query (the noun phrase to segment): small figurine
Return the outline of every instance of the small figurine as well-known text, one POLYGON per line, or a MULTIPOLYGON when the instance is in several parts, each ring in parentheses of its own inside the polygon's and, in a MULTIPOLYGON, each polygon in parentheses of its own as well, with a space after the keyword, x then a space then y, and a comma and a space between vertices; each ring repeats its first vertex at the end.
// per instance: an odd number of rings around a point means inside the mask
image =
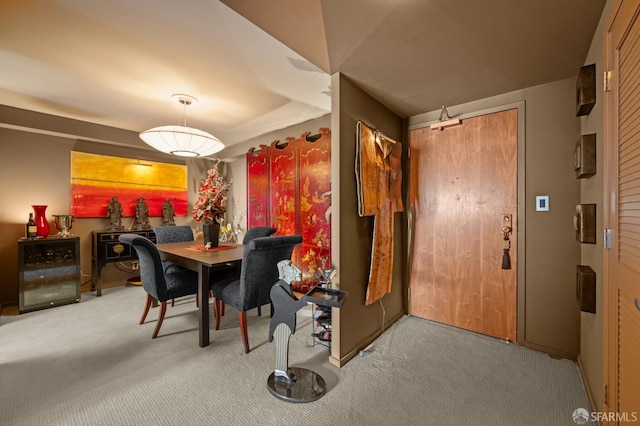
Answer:
POLYGON ((110 225, 107 230, 110 231, 120 231, 125 230, 121 223, 122 219, 122 214, 123 212, 121 203, 118 200, 117 196, 113 196, 107 207, 107 216, 110 220, 110 225))
POLYGON ((162 216, 163 214, 162 225, 165 226, 175 226, 174 215, 174 208, 170 202, 169 198, 167 198, 164 202, 162 208, 162 216))
POLYGON ((278 262, 277 266, 279 273, 279 279, 290 285, 292 281, 299 281, 301 278, 301 270, 290 260, 286 259, 278 262))
POLYGON ((151 229, 148 218, 148 208, 145 202, 143 197, 139 197, 135 209, 135 220, 136 230, 146 230, 151 229))

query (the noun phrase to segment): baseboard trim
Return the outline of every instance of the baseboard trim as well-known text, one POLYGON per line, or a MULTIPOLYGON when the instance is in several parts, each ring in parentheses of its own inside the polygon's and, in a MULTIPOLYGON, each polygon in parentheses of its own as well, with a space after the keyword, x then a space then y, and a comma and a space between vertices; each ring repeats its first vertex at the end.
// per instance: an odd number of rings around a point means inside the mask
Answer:
POLYGON ((523 346, 537 351, 545 353, 552 357, 563 358, 571 360, 575 362, 577 359, 578 355, 542 345, 537 344, 529 342, 525 340, 523 346))
POLYGON ((587 377, 581 357, 578 354, 577 362, 578 368, 586 391, 590 406, 592 412, 597 411, 601 411, 597 405, 594 396, 592 388, 587 377))
POLYGON ((377 331, 360 342, 356 347, 340 358, 336 358, 332 356, 329 357, 329 362, 333 365, 337 367, 342 367, 349 361, 353 358, 362 350, 369 346, 373 342, 385 331, 392 325, 401 318, 407 314, 403 310, 400 313, 389 320, 385 322, 382 329, 377 331))

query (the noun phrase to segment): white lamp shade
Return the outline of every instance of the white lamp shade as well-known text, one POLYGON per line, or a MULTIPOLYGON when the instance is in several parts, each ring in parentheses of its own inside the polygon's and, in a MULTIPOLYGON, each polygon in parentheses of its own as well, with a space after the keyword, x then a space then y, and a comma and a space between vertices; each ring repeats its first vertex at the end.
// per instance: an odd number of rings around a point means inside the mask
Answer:
POLYGON ((140 133, 140 138, 146 143, 152 147, 162 152, 178 156, 193 157, 207 156, 218 152, 225 148, 224 144, 218 139, 209 133, 193 128, 175 125, 164 126, 156 127, 140 133))

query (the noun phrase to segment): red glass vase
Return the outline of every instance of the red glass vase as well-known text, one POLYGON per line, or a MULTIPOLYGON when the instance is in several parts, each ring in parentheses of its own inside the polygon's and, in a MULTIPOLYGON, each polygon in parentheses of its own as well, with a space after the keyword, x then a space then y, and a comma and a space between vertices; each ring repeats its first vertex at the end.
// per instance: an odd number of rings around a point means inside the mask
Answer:
POLYGON ((47 207, 46 205, 32 205, 34 212, 34 221, 35 219, 37 229, 36 234, 37 237, 48 237, 50 230, 50 225, 45 215, 47 207))

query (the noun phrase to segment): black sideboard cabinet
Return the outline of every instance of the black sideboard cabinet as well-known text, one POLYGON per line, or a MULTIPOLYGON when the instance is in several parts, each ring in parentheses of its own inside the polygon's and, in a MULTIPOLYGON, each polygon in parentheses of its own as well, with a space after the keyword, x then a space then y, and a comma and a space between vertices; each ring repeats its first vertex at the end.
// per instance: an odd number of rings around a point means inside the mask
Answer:
POLYGON ((19 259, 19 312, 21 313, 80 301, 80 272, 79 237, 72 236, 64 238, 54 238, 31 239, 23 238, 18 241, 19 259))
POLYGON ((101 296, 102 284, 102 280, 101 273, 104 266, 109 263, 136 260, 137 256, 136 251, 130 246, 119 241, 118 237, 123 234, 136 234, 141 235, 149 239, 155 243, 156 241, 155 235, 152 230, 134 230, 130 231, 92 231, 92 290, 96 290, 96 296, 101 296))

